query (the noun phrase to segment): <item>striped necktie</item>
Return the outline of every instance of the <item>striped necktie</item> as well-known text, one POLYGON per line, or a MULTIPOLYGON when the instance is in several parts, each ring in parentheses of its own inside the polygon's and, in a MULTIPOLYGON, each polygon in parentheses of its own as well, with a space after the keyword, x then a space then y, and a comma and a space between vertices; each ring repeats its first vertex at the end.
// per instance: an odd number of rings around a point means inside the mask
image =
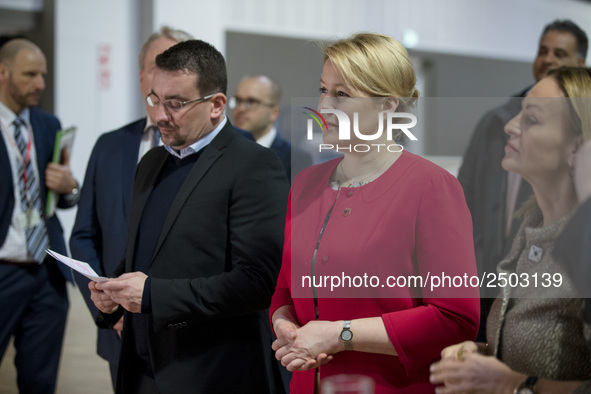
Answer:
MULTIPOLYGON (((42 208, 39 185, 30 157, 27 159, 27 146, 22 131, 25 122, 18 116, 14 122, 15 127, 14 134, 15 141, 23 159, 19 161, 17 170, 20 175, 19 184, 19 189, 21 206, 21 210, 30 217, 31 211, 35 211, 42 216, 42 208)), ((43 218, 38 225, 25 227, 25 233, 27 241, 27 247, 29 254, 33 257, 35 261, 41 263, 45 257, 45 251, 49 246, 49 240, 43 218)))

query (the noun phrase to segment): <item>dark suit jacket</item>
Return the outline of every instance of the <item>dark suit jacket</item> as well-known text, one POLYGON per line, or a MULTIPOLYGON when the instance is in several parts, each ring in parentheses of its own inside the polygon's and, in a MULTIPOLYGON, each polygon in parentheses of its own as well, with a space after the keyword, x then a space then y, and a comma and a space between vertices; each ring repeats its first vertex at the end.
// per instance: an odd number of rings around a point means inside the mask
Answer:
POLYGON ((313 164, 311 156, 306 152, 296 146, 292 146, 289 142, 278 134, 270 147, 270 148, 277 153, 285 169, 289 181, 291 182, 293 178, 303 169, 312 165, 313 164))
MULTIPOLYGON (((73 258, 89 263, 100 276, 111 276, 124 258, 127 242, 128 219, 131 203, 134 177, 137 165, 139 148, 146 121, 145 117, 114 131, 104 134, 97 140, 88 164, 79 202, 76 219, 70 240, 70 247, 73 258)), ((104 326, 98 332, 97 353, 109 361, 117 361, 119 356, 120 342, 118 334, 113 330, 104 326)), ((94 319, 100 323, 102 319, 97 319, 99 312, 90 298, 87 278, 75 272, 75 280, 94 319)))
MULTIPOLYGON (((76 219, 70 240, 70 248, 73 258, 89 263, 99 275, 110 277, 124 259, 127 245, 128 221, 132 197, 134 179, 137 166, 139 148, 146 123, 145 117, 124 126, 117 130, 101 135, 95 145, 88 164, 77 213, 76 219)), ((97 353, 110 362, 119 360, 120 340, 116 332, 105 325, 103 320, 98 318, 99 312, 90 298, 89 279, 78 273, 74 273, 75 280, 92 315, 99 326, 97 342, 97 353)), ((251 134, 244 131, 239 131, 247 138, 254 140, 251 134)))
MULTIPOLYGON (((52 159, 57 131, 61 129, 61 124, 57 118, 36 108, 30 108, 30 119, 34 137, 40 186, 40 190, 43 212, 45 216, 45 205, 48 190, 45 184, 45 169, 52 159)), ((11 168, 6 146, 3 138, 0 138, 0 186, 0 207, 0 245, 4 243, 9 227, 15 203, 14 196, 14 191, 11 168)), ((49 236, 50 248, 61 254, 67 254, 62 228, 58 218, 55 214, 48 218, 44 218, 49 236)), ((71 269, 48 258, 45 263, 52 264, 57 264, 65 280, 72 281, 71 269)), ((58 208, 69 208, 74 205, 60 195, 58 202, 58 208)))
MULTIPOLYGON (((148 343, 156 382, 162 393, 259 393, 272 392, 271 386, 281 387, 280 381, 270 383, 267 372, 275 363, 269 350, 271 332, 264 310, 269 307, 281 261, 284 221, 289 185, 279 161, 271 151, 239 137, 229 122, 205 149, 185 180, 175 198, 162 228, 148 272, 151 282, 151 307, 148 343)), ((135 180, 125 267, 121 266, 119 272, 131 271, 139 222, 155 181, 170 154, 162 147, 149 151, 139 165, 135 180)), ((130 319, 125 318, 118 391, 122 388, 130 361, 126 360, 133 342, 128 333, 130 319)))

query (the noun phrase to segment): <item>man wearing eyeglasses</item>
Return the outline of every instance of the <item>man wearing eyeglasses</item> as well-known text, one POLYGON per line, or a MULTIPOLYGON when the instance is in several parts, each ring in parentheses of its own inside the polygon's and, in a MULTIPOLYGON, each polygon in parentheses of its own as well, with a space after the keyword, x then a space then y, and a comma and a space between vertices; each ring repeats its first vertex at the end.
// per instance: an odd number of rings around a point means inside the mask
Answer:
POLYGON ((279 84, 270 77, 263 75, 245 76, 240 82, 233 97, 229 101, 229 105, 232 110, 233 120, 235 125, 251 133, 259 144, 275 151, 283 163, 288 179, 291 180, 300 170, 313 164, 310 155, 301 149, 292 145, 278 133, 275 125, 280 113, 281 90, 279 84))
MULTIPOLYGON (((146 104, 147 116, 126 125, 117 130, 101 135, 94 147, 87 168, 76 218, 70 241, 70 248, 73 258, 89 263, 99 275, 109 277, 125 257, 129 210, 131 204, 134 175, 139 161, 152 147, 160 145, 159 131, 154 120, 154 110, 146 104)), ((99 316, 99 312, 90 298, 89 279, 75 272, 75 280, 90 311, 98 327, 97 354, 109 362, 112 383, 115 388, 121 340, 119 336, 122 326, 122 320, 111 329, 99 316)), ((143 99, 149 94, 157 55, 175 44, 192 38, 188 33, 165 26, 150 35, 140 50, 139 59, 139 83, 143 99)))
POLYGON ((128 393, 272 393, 283 391, 270 351, 271 334, 265 310, 269 305, 281 262, 284 220, 289 186, 280 162, 274 153, 240 136, 225 117, 227 79, 224 57, 209 44, 197 39, 175 45, 156 57, 156 67, 147 101, 153 107, 164 145, 149 151, 138 165, 131 208, 126 260, 114 273, 117 278, 102 283, 90 282, 92 298, 106 322, 115 323, 125 314, 117 391, 128 393))

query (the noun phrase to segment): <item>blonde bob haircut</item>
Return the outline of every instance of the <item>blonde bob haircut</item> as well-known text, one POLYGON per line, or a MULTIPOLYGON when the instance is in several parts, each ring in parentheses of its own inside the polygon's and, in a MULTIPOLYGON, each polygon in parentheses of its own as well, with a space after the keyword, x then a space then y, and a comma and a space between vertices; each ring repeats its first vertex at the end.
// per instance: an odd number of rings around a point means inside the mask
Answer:
POLYGON ((324 54, 324 63, 329 59, 341 73, 344 79, 355 89, 363 92, 372 97, 396 97, 401 100, 397 111, 402 112, 411 106, 418 97, 419 93, 415 88, 416 80, 414 69, 410 61, 406 48, 396 40, 388 36, 375 33, 358 33, 348 38, 340 40, 330 44, 320 44, 324 54))

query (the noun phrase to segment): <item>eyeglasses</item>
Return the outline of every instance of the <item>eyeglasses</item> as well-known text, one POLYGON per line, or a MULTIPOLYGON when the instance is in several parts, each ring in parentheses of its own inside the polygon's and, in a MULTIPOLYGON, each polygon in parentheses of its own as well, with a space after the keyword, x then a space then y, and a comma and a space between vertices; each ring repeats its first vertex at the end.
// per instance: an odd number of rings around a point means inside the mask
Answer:
POLYGON ((181 110, 184 106, 189 104, 202 102, 207 100, 211 98, 216 94, 221 92, 217 92, 194 100, 186 101, 182 101, 174 99, 169 99, 161 101, 154 93, 150 93, 146 98, 148 105, 155 108, 161 104, 168 110, 172 112, 177 112, 181 110))
POLYGON ((275 105, 271 103, 265 103, 257 99, 251 98, 243 99, 235 97, 231 97, 228 102, 229 108, 234 109, 243 104, 245 110, 253 110, 257 108, 261 105, 272 107, 275 105))

